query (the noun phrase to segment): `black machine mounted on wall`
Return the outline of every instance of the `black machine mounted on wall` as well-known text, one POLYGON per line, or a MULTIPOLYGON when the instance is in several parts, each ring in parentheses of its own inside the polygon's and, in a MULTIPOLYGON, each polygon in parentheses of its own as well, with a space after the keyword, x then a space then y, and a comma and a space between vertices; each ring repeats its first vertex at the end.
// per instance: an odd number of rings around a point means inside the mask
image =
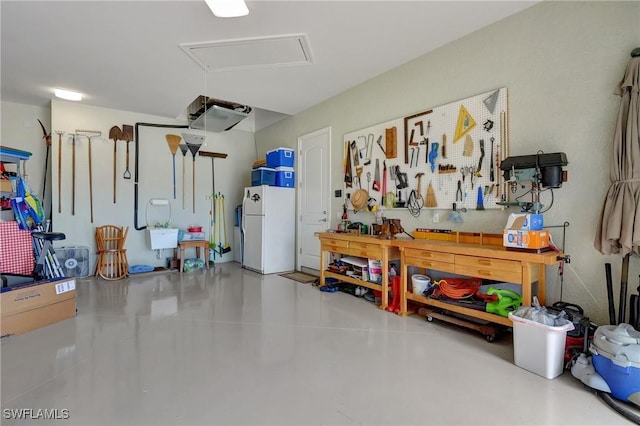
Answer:
MULTIPOLYGON (((541 213, 543 206, 540 202, 540 194, 543 190, 558 188, 562 188, 562 183, 567 181, 567 172, 562 168, 568 164, 565 153, 546 153, 538 152, 537 154, 531 155, 509 157, 503 160, 500 166, 505 182, 510 184, 511 191, 515 192, 519 184, 526 182, 531 182, 532 187, 530 191, 532 195, 532 202, 498 202, 499 205, 512 206, 519 206, 526 210, 535 213, 541 213)), ((552 206, 550 205, 547 210, 552 206)))

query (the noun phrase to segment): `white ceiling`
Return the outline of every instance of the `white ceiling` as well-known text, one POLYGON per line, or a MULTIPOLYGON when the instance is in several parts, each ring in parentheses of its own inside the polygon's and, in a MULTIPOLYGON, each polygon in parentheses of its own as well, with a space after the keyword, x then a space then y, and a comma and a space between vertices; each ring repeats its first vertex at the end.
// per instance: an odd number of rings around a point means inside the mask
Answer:
POLYGON ((1 1, 1 100, 36 105, 48 105, 54 87, 76 90, 84 94, 83 104, 174 118, 183 117, 187 106, 200 94, 250 106, 255 109, 255 131, 286 115, 293 115, 384 72, 481 28, 531 6, 537 1, 291 1, 247 0, 250 13, 247 17, 226 19, 216 18, 202 1, 1 1), (293 34, 306 35, 312 59, 311 64, 211 72, 207 73, 178 45, 293 34))

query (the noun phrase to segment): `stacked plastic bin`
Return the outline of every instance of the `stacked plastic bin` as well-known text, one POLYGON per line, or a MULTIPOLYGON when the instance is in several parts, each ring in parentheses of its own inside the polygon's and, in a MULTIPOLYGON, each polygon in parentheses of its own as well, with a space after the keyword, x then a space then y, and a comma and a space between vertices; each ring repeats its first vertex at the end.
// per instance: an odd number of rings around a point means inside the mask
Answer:
POLYGON ((273 185, 280 187, 295 187, 294 156, 294 149, 286 148, 281 147, 267 152, 266 156, 267 168, 275 170, 275 181, 273 185))

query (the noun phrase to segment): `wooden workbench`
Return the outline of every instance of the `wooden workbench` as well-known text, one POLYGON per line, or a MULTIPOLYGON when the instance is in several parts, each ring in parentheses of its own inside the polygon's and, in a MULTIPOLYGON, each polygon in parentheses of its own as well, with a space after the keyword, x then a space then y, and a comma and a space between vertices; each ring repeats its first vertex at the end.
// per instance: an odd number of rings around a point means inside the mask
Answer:
POLYGON ((330 277, 346 282, 382 292, 380 308, 384 310, 388 305, 388 298, 389 282, 388 278, 389 260, 400 258, 400 253, 395 240, 380 239, 374 236, 353 234, 349 233, 315 233, 315 236, 319 238, 321 243, 320 276, 320 286, 325 285, 325 278, 330 277), (336 253, 368 259, 376 259, 382 262, 381 285, 371 282, 353 278, 342 274, 336 273, 326 270, 327 260, 326 253, 336 253))
POLYGON ((540 304, 545 305, 546 281, 545 266, 556 264, 561 253, 552 251, 541 253, 534 253, 508 250, 501 246, 418 239, 414 240, 398 240, 393 243, 399 248, 401 255, 401 298, 400 315, 406 315, 408 300, 487 321, 512 327, 511 320, 494 314, 446 303, 408 292, 407 285, 408 275, 407 271, 409 266, 415 266, 426 269, 518 284, 522 285, 522 297, 523 305, 530 306, 532 301, 532 282, 538 281, 537 294, 540 304))

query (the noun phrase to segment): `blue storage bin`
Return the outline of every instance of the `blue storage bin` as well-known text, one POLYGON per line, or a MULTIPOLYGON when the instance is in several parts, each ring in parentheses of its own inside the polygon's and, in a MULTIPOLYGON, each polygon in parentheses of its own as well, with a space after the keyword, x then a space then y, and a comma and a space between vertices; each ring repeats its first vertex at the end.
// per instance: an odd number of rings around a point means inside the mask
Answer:
POLYGON ((251 185, 254 186, 266 185, 273 186, 275 185, 276 173, 275 169, 262 167, 252 170, 251 175, 251 185))
POLYGON ((295 187, 295 175, 294 168, 290 167, 278 167, 275 171, 275 186, 282 187, 295 187))
POLYGON ((284 167, 294 167, 294 150, 289 148, 284 148, 282 147, 277 149, 266 152, 266 157, 267 167, 271 168, 284 167))

